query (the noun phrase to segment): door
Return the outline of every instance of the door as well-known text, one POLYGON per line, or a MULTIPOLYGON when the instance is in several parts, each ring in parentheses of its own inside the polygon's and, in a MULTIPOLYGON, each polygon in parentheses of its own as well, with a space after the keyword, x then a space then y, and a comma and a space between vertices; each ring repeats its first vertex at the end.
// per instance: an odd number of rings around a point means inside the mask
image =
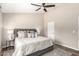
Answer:
POLYGON ((0 12, 0 52, 1 50, 1 45, 2 33, 2 18, 1 9, 0 12))
POLYGON ((55 29, 54 31, 55 26, 55 22, 51 21, 53 22, 48 22, 48 38, 50 38, 54 40, 55 38, 55 29))

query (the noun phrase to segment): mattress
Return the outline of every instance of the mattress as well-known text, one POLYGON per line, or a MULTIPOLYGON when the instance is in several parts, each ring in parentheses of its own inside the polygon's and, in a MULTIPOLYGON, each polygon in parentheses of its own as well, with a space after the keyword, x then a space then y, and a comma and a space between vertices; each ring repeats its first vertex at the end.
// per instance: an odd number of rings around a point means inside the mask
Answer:
POLYGON ((53 40, 46 37, 40 37, 40 36, 36 38, 16 38, 15 41, 15 52, 14 50, 13 56, 24 56, 32 53, 40 50, 44 49, 53 45, 53 40))

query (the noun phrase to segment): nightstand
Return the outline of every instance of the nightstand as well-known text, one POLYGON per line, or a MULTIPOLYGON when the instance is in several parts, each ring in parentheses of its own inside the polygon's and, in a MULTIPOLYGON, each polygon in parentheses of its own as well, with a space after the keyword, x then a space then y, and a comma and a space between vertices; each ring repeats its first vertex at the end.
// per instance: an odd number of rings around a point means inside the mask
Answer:
POLYGON ((6 49, 9 49, 14 48, 14 40, 6 40, 6 49))

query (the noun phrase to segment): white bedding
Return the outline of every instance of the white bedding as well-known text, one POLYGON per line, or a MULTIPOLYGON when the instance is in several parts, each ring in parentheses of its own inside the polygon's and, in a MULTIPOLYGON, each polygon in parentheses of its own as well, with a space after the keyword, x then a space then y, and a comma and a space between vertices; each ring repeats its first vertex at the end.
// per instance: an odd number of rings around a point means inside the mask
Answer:
POLYGON ((45 37, 38 37, 36 38, 16 38, 15 41, 15 50, 13 54, 13 56, 22 56, 30 54, 39 50, 41 50, 49 47, 53 45, 53 40, 49 39, 45 37))

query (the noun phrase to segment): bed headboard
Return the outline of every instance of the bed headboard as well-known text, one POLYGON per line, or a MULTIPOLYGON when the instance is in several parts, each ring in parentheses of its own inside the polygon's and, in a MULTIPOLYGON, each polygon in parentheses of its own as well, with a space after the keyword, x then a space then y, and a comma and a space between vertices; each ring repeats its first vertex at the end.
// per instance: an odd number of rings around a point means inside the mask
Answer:
POLYGON ((18 31, 28 31, 28 32, 32 31, 37 32, 37 30, 35 29, 22 29, 16 28, 18 29, 14 29, 14 38, 18 37, 18 31))

